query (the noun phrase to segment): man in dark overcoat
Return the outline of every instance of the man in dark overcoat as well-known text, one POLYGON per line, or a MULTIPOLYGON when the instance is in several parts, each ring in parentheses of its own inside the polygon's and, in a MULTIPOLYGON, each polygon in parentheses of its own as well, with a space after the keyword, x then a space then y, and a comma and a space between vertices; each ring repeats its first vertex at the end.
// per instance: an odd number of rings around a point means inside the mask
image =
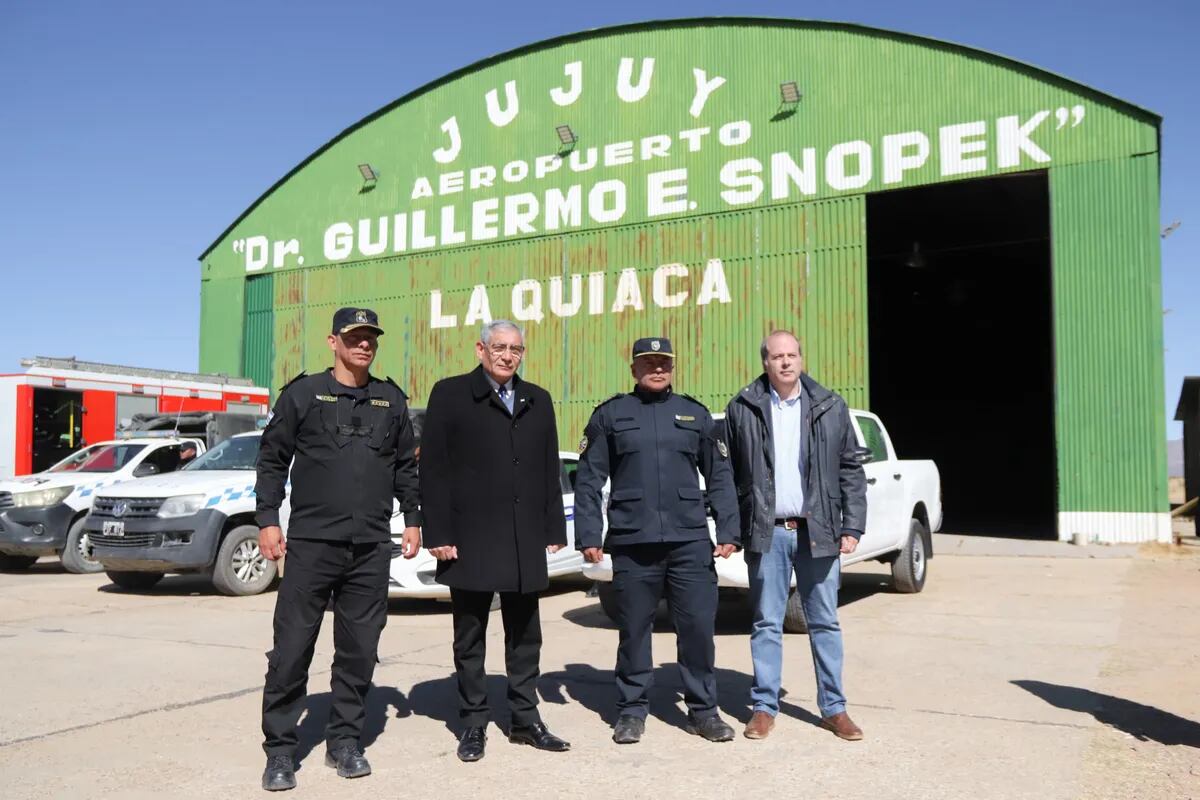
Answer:
POLYGON ((469 373, 441 380, 433 387, 427 405, 420 466, 425 545, 438 560, 437 581, 451 588, 454 628, 454 652, 462 726, 457 754, 462 761, 476 761, 484 756, 489 712, 484 667, 486 630, 493 597, 499 592, 505 635, 505 657, 511 715, 510 741, 550 751, 566 751, 570 744, 550 733, 538 715, 536 687, 542 639, 538 607, 539 593, 549 587, 546 556, 563 548, 567 542, 562 496, 555 413, 549 393, 515 374, 526 355, 522 332, 514 323, 500 319, 484 326, 475 351, 481 365, 469 373))

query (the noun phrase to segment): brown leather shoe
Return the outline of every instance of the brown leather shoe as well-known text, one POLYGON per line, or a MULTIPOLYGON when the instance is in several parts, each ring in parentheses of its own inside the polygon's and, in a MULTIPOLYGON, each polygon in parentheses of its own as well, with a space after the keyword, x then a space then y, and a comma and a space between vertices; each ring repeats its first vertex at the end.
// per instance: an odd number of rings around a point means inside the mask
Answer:
POLYGON ((849 741, 863 740, 863 731, 854 723, 846 712, 841 712, 830 717, 821 719, 821 725, 832 732, 841 739, 849 741))
POLYGON ((755 711, 745 728, 743 734, 747 739, 765 739, 769 735, 775 724, 775 720, 773 716, 766 712, 762 711, 755 711))

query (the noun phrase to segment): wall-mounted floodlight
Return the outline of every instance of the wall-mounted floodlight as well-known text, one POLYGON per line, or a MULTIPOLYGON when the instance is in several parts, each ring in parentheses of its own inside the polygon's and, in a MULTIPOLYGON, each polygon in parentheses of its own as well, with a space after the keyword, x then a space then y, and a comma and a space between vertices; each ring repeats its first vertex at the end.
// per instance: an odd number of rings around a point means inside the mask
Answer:
POLYGON ((786 106, 793 106, 801 101, 802 95, 797 82, 793 81, 780 83, 780 91, 781 103, 786 106))
POLYGON ((358 169, 363 180, 363 184, 359 193, 369 191, 374 188, 379 177, 377 172, 370 164, 364 163, 358 165, 358 169))

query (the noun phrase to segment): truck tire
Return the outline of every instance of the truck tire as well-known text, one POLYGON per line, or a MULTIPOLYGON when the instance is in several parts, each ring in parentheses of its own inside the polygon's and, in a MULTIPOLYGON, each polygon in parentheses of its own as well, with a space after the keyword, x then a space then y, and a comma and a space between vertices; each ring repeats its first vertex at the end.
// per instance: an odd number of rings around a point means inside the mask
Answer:
POLYGON ((152 588, 164 577, 164 573, 154 572, 122 571, 106 571, 106 575, 116 585, 122 589, 129 591, 142 591, 152 588))
POLYGON ((60 557, 63 565, 67 572, 78 574, 93 574, 103 571, 103 565, 91 558, 91 548, 83 529, 85 518, 81 517, 71 525, 67 535, 65 545, 60 557))
POLYGON ((24 571, 34 564, 38 560, 38 556, 9 555, 0 553, 0 571, 5 572, 13 572, 24 571))
POLYGON ((602 609, 611 621, 620 626, 621 615, 618 601, 613 583, 609 581, 599 581, 597 584, 597 593, 602 609))
POLYGON ((916 593, 923 590, 927 573, 927 557, 925 544, 926 528, 920 520, 913 518, 910 522, 910 531, 906 543, 892 565, 893 584, 898 593, 916 593))
POLYGON ((808 633, 807 623, 801 600, 797 591, 794 588, 790 590, 785 611, 783 630, 788 633, 808 633))
POLYGON ((219 548, 213 568, 212 581, 214 586, 220 593, 230 596, 246 596, 259 594, 266 590, 275 578, 277 570, 275 562, 265 558, 258 547, 259 528, 253 525, 239 525, 228 532, 219 548))

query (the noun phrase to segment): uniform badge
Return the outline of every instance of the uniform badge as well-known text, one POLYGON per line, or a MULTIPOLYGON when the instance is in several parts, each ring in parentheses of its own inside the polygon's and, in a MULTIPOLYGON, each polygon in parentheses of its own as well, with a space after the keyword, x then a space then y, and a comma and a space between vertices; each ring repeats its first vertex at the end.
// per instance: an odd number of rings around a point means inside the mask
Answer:
POLYGON ((319 395, 315 395, 316 399, 324 402, 328 402, 332 403, 337 401, 337 397, 330 395, 319 395))
POLYGON ((661 345, 660 341, 656 339, 651 341, 651 349, 656 352, 661 350, 661 345))
POLYGON ((579 445, 578 452, 582 455, 586 449, 588 445, 588 439, 586 435, 584 435, 581 440, 579 445))
POLYGON ((389 401, 381 399, 370 399, 370 405, 387 408, 391 405, 389 401))
POLYGON ((717 438, 716 441, 717 447, 722 457, 727 459, 729 456, 728 448, 725 442, 721 438, 717 438))
POLYGON ((689 415, 679 415, 675 415, 675 419, 679 421, 689 421, 687 422, 695 421, 696 417, 689 415))
POLYGON ((355 319, 356 323, 368 323, 367 311, 359 309, 355 313, 355 319))

